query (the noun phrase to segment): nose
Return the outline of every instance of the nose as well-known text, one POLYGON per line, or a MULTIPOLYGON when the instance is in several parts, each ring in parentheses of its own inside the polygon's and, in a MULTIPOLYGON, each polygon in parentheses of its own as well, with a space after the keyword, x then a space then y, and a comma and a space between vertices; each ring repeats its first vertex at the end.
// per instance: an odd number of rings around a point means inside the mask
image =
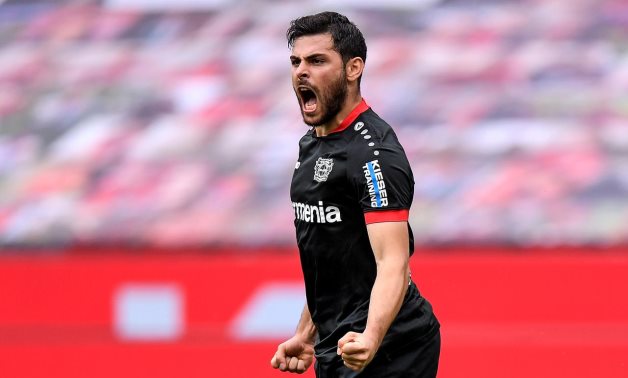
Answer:
POLYGON ((309 72, 305 63, 306 62, 300 62, 298 66, 296 67, 295 68, 295 73, 294 71, 295 76, 297 79, 308 78, 309 76, 309 72))

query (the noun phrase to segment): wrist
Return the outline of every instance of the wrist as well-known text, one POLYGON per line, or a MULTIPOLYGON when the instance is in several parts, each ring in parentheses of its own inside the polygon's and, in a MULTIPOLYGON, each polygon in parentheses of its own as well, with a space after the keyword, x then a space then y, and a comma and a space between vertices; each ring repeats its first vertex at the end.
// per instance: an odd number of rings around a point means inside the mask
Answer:
POLYGON ((381 343, 383 339, 383 335, 382 335, 374 330, 370 329, 367 327, 363 333, 363 337, 369 341, 370 343, 378 348, 381 343))

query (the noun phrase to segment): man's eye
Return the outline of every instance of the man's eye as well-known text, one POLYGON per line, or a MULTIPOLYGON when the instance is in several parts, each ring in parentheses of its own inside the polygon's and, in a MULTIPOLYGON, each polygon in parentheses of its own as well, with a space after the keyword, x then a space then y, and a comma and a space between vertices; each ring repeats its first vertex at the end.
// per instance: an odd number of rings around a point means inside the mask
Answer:
POLYGON ((291 63, 292 66, 298 66, 300 62, 296 60, 292 60, 291 63))
POLYGON ((314 59, 313 63, 316 64, 320 64, 324 63, 324 60, 322 59, 314 59))

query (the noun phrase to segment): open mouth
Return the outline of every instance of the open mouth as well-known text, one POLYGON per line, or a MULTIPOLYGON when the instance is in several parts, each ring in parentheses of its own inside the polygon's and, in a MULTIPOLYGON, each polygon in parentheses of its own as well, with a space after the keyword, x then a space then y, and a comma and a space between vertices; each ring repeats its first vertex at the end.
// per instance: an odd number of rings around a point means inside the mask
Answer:
POLYGON ((317 97, 314 91, 307 87, 299 87, 298 92, 301 98, 302 108, 304 113, 312 113, 316 111, 317 107, 317 97))

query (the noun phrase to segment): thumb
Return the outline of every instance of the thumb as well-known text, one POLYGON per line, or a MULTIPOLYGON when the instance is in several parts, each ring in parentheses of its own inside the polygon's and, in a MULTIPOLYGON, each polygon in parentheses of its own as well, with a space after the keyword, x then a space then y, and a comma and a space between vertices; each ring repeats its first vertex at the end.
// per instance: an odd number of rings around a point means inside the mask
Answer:
POLYGON ((359 335, 358 333, 354 332, 347 332, 338 342, 337 354, 340 355, 342 354, 342 350, 345 344, 346 344, 355 340, 359 335))

